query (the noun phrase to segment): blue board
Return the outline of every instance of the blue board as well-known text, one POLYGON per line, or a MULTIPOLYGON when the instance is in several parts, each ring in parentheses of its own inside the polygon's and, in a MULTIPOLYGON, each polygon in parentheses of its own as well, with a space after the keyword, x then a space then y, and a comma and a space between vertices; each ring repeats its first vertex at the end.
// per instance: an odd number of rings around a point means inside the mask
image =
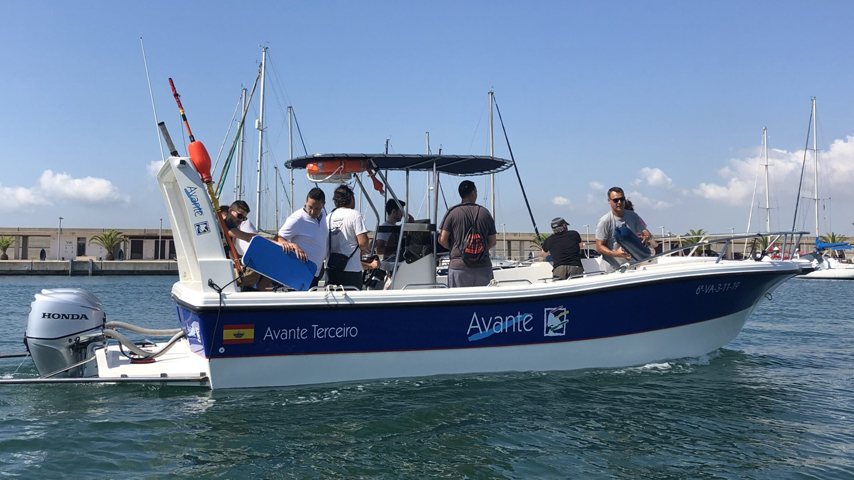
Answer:
POLYGON ((615 238, 618 244, 627 252, 632 256, 633 260, 638 261, 645 259, 651 256, 649 249, 645 246, 643 244, 638 237, 630 228, 624 226, 615 228, 615 238))
POLYGON ((280 245, 260 236, 255 236, 251 241, 243 258, 244 265, 277 282, 297 290, 305 291, 309 289, 318 266, 310 260, 304 263, 297 258, 296 254, 292 252, 285 254, 280 245))

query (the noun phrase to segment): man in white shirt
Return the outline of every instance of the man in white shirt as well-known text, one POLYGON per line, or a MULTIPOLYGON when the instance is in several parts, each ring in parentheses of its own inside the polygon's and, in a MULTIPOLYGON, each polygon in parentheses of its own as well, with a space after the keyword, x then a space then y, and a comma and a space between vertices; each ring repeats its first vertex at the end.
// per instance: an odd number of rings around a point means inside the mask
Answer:
POLYGON ((362 264, 360 252, 368 254, 370 247, 364 220, 359 211, 354 209, 355 205, 355 197, 352 190, 347 185, 340 185, 335 191, 333 198, 336 209, 328 215, 329 236, 330 240, 329 249, 330 254, 327 260, 327 285, 333 285, 352 286, 358 289, 362 289, 362 267, 377 268, 380 263, 375 259, 369 264, 362 264))
POLYGON ((326 216, 323 211, 325 204, 325 194, 320 188, 314 187, 308 193, 304 207, 290 215, 278 232, 276 242, 283 246, 283 250, 288 251, 293 250, 301 261, 309 260, 315 263, 317 267, 311 287, 317 286, 321 273, 321 268, 327 252, 328 227, 326 216))
MULTIPOLYGON (((238 227, 240 231, 252 236, 253 237, 258 235, 258 230, 247 217, 238 227)), ((250 242, 239 237, 235 237, 234 245, 237 252, 242 258, 248 248, 250 242)))

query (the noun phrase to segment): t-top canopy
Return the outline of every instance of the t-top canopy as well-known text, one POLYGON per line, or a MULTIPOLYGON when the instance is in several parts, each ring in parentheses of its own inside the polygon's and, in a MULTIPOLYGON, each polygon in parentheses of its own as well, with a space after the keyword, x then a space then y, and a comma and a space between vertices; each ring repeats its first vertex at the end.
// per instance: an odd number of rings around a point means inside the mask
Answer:
POLYGON ((371 162, 380 170, 398 170, 433 171, 434 161, 438 172, 461 176, 476 175, 500 172, 507 169, 513 165, 513 161, 490 156, 464 155, 401 154, 316 154, 301 157, 290 160, 285 163, 285 167, 291 169, 305 169, 308 164, 324 161, 347 160, 366 160, 371 162))

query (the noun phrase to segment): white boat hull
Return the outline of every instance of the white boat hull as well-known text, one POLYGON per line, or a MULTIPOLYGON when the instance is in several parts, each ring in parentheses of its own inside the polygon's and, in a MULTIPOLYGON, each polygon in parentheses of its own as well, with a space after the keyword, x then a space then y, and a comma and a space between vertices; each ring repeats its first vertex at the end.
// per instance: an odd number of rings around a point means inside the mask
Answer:
POLYGON ((211 360, 210 367, 215 388, 233 388, 267 386, 283 386, 358 381, 374 379, 428 376, 438 374, 462 374, 519 371, 560 371, 590 368, 607 368, 640 365, 662 360, 701 356, 724 346, 737 336, 753 309, 751 308, 734 314, 704 322, 651 332, 590 340, 570 341, 561 343, 447 350, 310 355, 211 360))

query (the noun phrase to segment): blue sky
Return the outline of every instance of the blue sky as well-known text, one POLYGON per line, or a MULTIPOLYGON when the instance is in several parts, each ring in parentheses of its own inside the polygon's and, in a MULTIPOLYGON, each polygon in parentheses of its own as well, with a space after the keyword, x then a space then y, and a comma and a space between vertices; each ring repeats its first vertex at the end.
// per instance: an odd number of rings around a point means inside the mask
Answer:
MULTIPOLYGON (((140 45, 143 36, 159 120, 165 121, 181 153, 187 141, 166 78, 174 78, 195 136, 216 158, 243 86, 251 87, 261 56, 260 43, 270 47, 266 115, 264 228, 274 228, 272 164, 282 165, 289 155, 284 106, 293 105, 309 152, 380 152, 387 137, 395 153, 423 153, 429 131, 432 150, 452 154, 488 154, 486 93, 493 88, 541 232, 559 214, 582 233, 607 211, 604 192, 612 185, 622 186, 654 233, 702 228, 713 233, 746 230, 764 126, 769 129, 772 229, 790 229, 813 95, 818 101, 820 228, 854 236, 854 210, 854 68, 849 60, 854 2, 330 2, 0 2, 0 112, 0 194, 9 213, 0 222, 4 226, 54 227, 60 215, 67 227, 156 228, 166 213, 151 168, 161 159, 140 45)), ((514 174, 499 174, 497 193, 499 231, 533 231, 514 174)), ((252 127, 258 107, 252 106, 247 134, 247 190, 254 210, 257 133, 252 127)), ((754 203, 753 232, 765 227, 763 178, 754 203)), ((423 179, 414 177, 410 204, 424 213, 423 179)), ((295 189, 298 205, 311 184, 298 171, 295 189)), ((450 204, 455 202, 458 178, 449 177, 443 188, 450 204)), ((477 180, 481 201, 488 205, 491 192, 486 178, 477 180)), ((496 133, 496 156, 510 158, 502 136, 496 133)), ((797 225, 814 231, 812 216, 797 225)), ((812 161, 805 188, 812 190, 812 161)), ((282 210, 289 209, 280 190, 282 210)))

